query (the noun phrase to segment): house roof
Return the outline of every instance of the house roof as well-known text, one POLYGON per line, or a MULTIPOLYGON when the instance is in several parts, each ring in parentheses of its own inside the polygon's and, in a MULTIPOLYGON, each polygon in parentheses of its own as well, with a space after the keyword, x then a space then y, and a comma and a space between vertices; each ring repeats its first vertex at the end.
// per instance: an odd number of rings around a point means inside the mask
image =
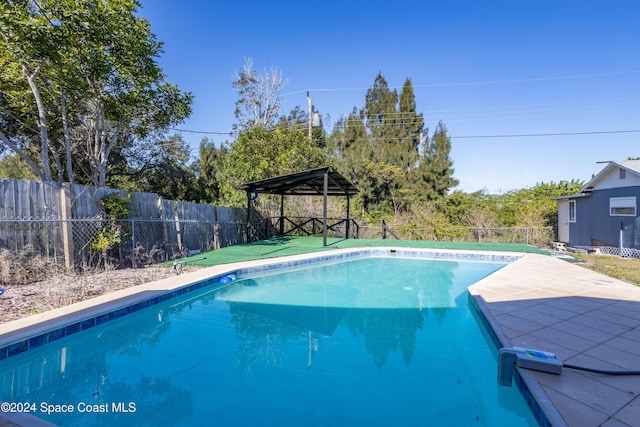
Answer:
POLYGON ((359 189, 347 179, 331 167, 324 167, 265 179, 246 183, 239 185, 236 189, 252 192, 256 191, 260 193, 286 195, 324 195, 324 176, 326 172, 328 178, 327 185, 327 195, 334 196, 350 196, 358 193, 359 189))
POLYGON ((621 161, 608 161, 606 166, 588 182, 584 185, 580 192, 590 192, 594 187, 596 183, 609 173, 612 169, 617 168, 623 169, 633 174, 640 176, 640 160, 625 160, 621 161))
POLYGON ((570 195, 564 196, 558 196, 552 197, 549 199, 554 200, 565 200, 586 197, 590 196, 590 193, 586 193, 582 192, 584 193, 578 193, 570 195))
POLYGON ((640 175, 640 160, 625 160, 623 161, 613 162, 617 164, 621 167, 624 168, 633 173, 640 175))
POLYGON ((614 161, 600 162, 608 164, 605 167, 589 181, 584 185, 578 193, 572 195, 556 197, 553 197, 552 200, 572 199, 589 196, 597 183, 615 168, 619 168, 625 170, 630 173, 640 176, 640 160, 625 160, 621 161, 614 161))

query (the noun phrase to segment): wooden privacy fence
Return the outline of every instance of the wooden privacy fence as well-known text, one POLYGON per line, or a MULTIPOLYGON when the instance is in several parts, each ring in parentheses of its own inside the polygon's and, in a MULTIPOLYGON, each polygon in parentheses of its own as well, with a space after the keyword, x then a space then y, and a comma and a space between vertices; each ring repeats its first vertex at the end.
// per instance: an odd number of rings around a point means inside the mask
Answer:
POLYGON ((77 264, 94 265, 107 256, 109 263, 121 267, 146 265, 150 263, 172 259, 199 251, 206 251, 244 242, 246 216, 243 209, 167 200, 153 193, 126 192, 107 188, 65 184, 61 186, 35 181, 0 179, 0 249, 12 251, 25 251, 64 262, 70 268, 77 264), (115 192, 129 200, 132 212, 127 219, 112 220, 107 218, 103 209, 98 202, 105 196, 115 192), (107 229, 118 234, 116 243, 105 252, 97 252, 94 243, 99 235, 107 229))

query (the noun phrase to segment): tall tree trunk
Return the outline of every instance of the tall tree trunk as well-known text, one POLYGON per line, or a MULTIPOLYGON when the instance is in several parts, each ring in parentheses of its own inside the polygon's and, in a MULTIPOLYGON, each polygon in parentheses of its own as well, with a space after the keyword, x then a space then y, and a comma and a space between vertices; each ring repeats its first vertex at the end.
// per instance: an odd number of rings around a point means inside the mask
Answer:
POLYGON ((67 176, 69 184, 74 184, 73 175, 72 152, 72 144, 70 139, 68 125, 66 109, 66 95, 63 90, 61 97, 61 110, 63 129, 64 140, 66 159, 66 164, 67 176))
POLYGON ((108 126, 104 114, 104 106, 100 105, 97 109, 95 119, 92 126, 93 157, 92 161, 94 169, 92 173, 95 186, 104 187, 106 184, 108 161, 110 154, 120 134, 123 123, 122 119, 113 131, 109 134, 108 126))
POLYGON ((123 123, 120 121, 113 132, 110 136, 108 145, 105 148, 104 157, 104 163, 101 169, 101 178, 102 186, 104 186, 106 182, 106 176, 108 161, 111 152, 119 136, 121 128, 123 123))
POLYGON ((52 181, 51 173, 49 163, 48 149, 49 145, 47 127, 46 109, 41 98, 40 93, 35 81, 35 77, 38 71, 39 67, 32 73, 30 73, 26 66, 23 66, 23 71, 26 77, 32 93, 35 99, 38 111, 38 123, 41 139, 41 149, 42 171, 43 181, 50 182, 52 181))
MULTIPOLYGON (((64 173, 61 162, 60 161, 60 157, 57 152, 53 149, 51 149, 51 154, 55 163, 58 173, 57 183, 62 184, 63 180, 64 173)), ((53 176, 52 179, 53 181, 53 176)))

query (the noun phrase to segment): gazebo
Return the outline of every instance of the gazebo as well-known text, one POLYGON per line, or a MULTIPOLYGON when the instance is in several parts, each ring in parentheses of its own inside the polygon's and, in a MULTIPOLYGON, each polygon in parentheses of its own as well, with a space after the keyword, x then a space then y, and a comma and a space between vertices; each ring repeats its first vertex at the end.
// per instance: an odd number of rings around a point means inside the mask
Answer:
POLYGON ((280 195, 280 234, 284 234, 284 195, 304 196, 308 195, 317 196, 323 195, 323 246, 326 246, 327 234, 327 196, 343 196, 347 198, 346 239, 349 235, 350 197, 360 191, 351 182, 331 167, 324 167, 245 183, 236 188, 243 190, 247 193, 247 234, 249 229, 251 207, 251 203, 260 193, 280 195))

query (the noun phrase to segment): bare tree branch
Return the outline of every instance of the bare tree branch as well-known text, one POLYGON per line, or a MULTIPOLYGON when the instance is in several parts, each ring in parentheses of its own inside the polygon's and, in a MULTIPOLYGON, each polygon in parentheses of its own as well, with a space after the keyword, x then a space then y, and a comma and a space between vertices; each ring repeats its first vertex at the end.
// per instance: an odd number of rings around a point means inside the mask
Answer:
POLYGON ((241 72, 235 72, 233 85, 239 92, 240 98, 236 103, 235 114, 241 128, 247 128, 255 126, 269 127, 276 123, 279 114, 284 104, 282 96, 282 89, 288 85, 288 80, 284 78, 282 72, 274 67, 268 70, 265 68, 261 74, 254 69, 252 58, 245 58, 245 63, 241 72))
POLYGON ((30 157, 26 155, 22 149, 18 146, 10 141, 2 131, 0 131, 0 140, 5 144, 12 150, 19 155, 22 160, 37 174, 42 181, 45 181, 45 176, 41 169, 32 161, 30 157))

